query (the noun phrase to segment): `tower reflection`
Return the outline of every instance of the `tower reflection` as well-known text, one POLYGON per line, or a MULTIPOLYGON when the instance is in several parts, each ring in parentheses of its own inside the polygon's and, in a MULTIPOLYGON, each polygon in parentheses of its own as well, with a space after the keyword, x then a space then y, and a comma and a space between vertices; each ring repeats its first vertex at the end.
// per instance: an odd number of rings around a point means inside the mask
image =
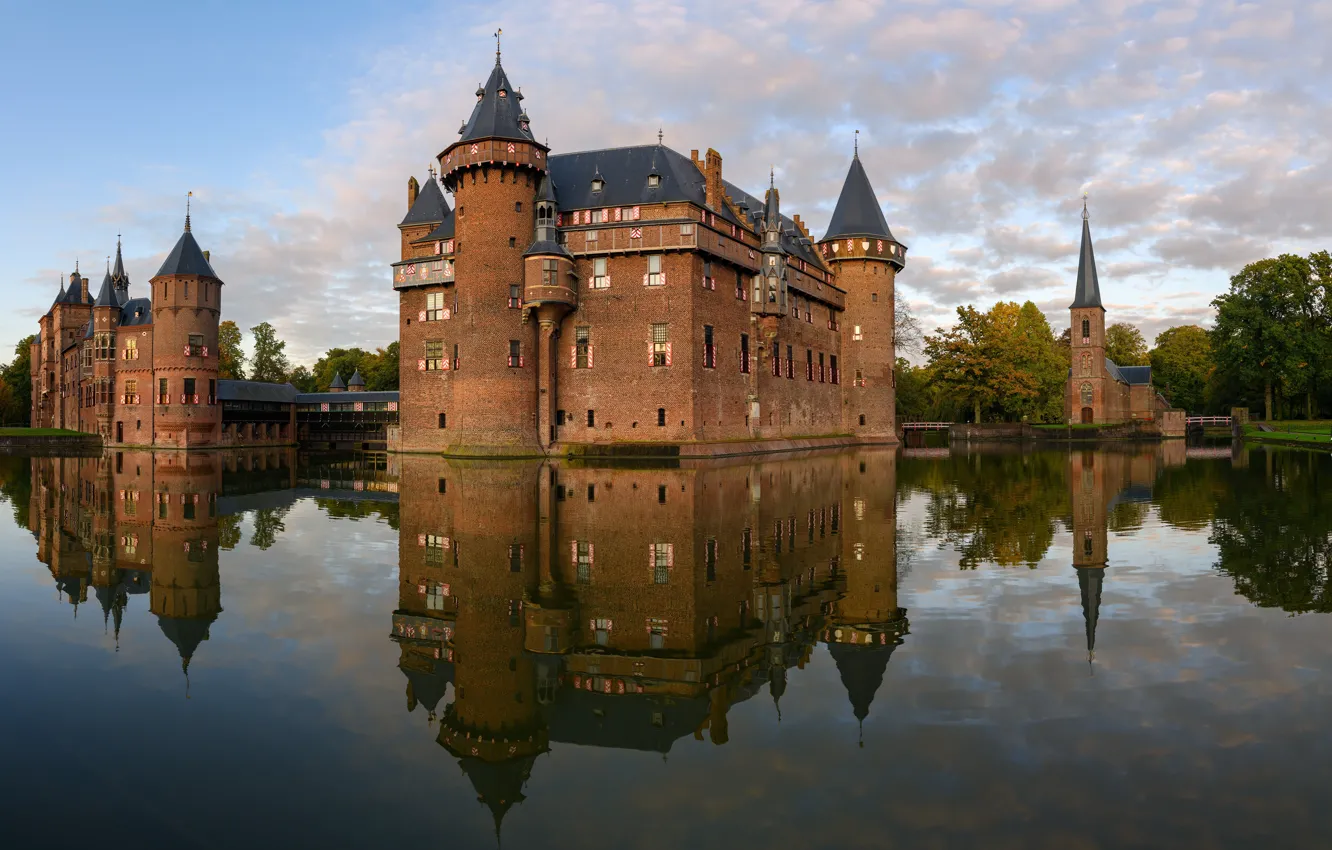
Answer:
POLYGON ((896 557, 896 454, 890 450, 760 461, 749 459, 595 469, 568 461, 496 465, 407 456, 400 460, 400 596, 392 621, 411 712, 420 706, 431 723, 438 721, 437 741, 456 758, 498 823, 517 801, 537 756, 556 742, 667 753, 682 738, 727 743, 731 708, 767 690, 779 718, 789 670, 805 666, 818 640, 827 643, 857 718, 865 719, 892 653, 907 632, 906 612, 898 605, 896 557))

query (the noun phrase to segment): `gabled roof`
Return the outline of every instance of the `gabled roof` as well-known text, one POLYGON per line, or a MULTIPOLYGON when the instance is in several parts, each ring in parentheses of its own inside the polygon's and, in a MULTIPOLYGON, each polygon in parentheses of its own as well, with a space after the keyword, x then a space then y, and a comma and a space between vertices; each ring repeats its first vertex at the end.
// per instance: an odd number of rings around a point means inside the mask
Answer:
POLYGON ((522 96, 509 82, 497 55, 497 61, 487 82, 479 91, 479 98, 471 116, 463 127, 459 142, 467 142, 481 139, 496 138, 535 142, 521 104, 522 96))
MULTIPOLYGON (((780 219, 781 223, 781 247, 788 255, 796 256, 817 267, 823 267, 822 261, 812 244, 795 225, 793 220, 783 215, 780 219)), ((728 196, 739 206, 744 207, 751 227, 761 231, 763 221, 766 214, 766 200, 762 201, 728 181, 723 180, 723 185, 728 196)))
POLYGON ((421 188, 416 199, 399 226, 426 224, 438 224, 452 213, 438 182, 432 174, 421 188))
POLYGON ((445 241, 454 237, 456 220, 454 213, 451 209, 437 227, 428 234, 420 239, 415 240, 412 244, 422 244, 437 241, 445 241))
POLYGON ((177 275, 189 275, 219 279, 192 234, 187 219, 186 228, 154 277, 177 275))
POLYGON ((823 240, 851 236, 865 236, 895 241, 857 152, 853 159, 823 240))
POLYGON ((1084 206, 1081 244, 1074 300, 1070 308, 1103 307, 1101 298, 1087 211, 1084 206))

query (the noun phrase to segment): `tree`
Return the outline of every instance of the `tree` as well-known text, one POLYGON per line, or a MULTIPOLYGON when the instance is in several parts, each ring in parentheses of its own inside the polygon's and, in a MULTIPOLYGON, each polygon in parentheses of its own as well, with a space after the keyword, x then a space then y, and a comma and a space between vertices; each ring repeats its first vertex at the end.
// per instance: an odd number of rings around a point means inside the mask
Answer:
POLYGON ((287 377, 287 381, 293 385, 298 391, 305 393, 317 392, 321 391, 316 380, 310 370, 305 365, 298 365, 287 377))
POLYGON ((254 350, 251 380, 262 382, 280 383, 286 381, 289 370, 289 364, 285 352, 285 342, 279 339, 273 326, 268 321, 251 328, 254 342, 254 350))
POLYGON ((1207 331, 1195 325, 1186 325, 1168 329, 1157 336, 1154 347, 1149 355, 1154 385, 1175 407, 1196 412, 1205 409, 1208 383, 1211 379, 1214 366, 1211 344, 1207 331))
POLYGON ((1060 347, 1045 316, 1033 302, 1027 300, 1018 311, 1014 331, 1013 351, 1016 369, 1029 375, 1035 381, 1035 393, 1024 396, 1012 396, 1006 408, 1015 418, 1024 417, 1035 422, 1059 422, 1063 417, 1063 399, 1069 364, 1068 356, 1060 347))
POLYGON ((905 300, 896 300, 894 304, 894 344, 897 353, 920 353, 924 334, 918 320, 905 300))
POLYGON ((928 379, 924 368, 914 366, 904 358, 898 357, 895 364, 895 396, 897 417, 899 421, 922 421, 931 418, 932 402, 928 379))
POLYGON ((218 364, 219 378, 223 379, 244 380, 245 355, 241 347, 242 335, 236 323, 230 320, 220 322, 218 334, 218 364))
POLYGON ((362 372, 367 384, 367 390, 376 391, 394 391, 399 389, 400 348, 399 341, 394 341, 386 348, 378 349, 369 366, 362 372))
POLYGON ((1141 333, 1130 324, 1120 322, 1109 325, 1106 330, 1105 356, 1116 364, 1122 366, 1132 366, 1149 365, 1147 345, 1141 333))
POLYGON ((1312 270, 1309 259, 1287 254, 1249 264, 1231 279, 1230 290, 1212 301, 1218 312, 1211 340, 1217 367, 1239 386, 1257 386, 1262 388, 1266 420, 1272 419, 1275 413, 1276 393, 1283 384, 1304 389, 1312 386, 1318 370, 1309 363, 1317 358, 1317 347, 1326 347, 1326 334, 1313 325, 1308 305, 1317 303, 1311 292, 1312 270))
POLYGON ((29 424, 31 416, 32 397, 31 370, 31 346, 36 338, 34 334, 19 341, 15 348, 15 358, 8 365, 0 366, 0 381, 7 389, 6 397, 0 405, 0 424, 29 424))
POLYGON ((316 362, 312 371, 319 391, 326 391, 336 376, 340 375, 344 382, 348 381, 356 371, 362 371, 362 377, 366 378, 364 370, 373 356, 362 349, 354 347, 352 348, 336 348, 328 350, 325 355, 316 362))
POLYGON ((925 355, 929 359, 931 379, 938 385, 972 407, 974 422, 980 422, 982 408, 989 405, 997 396, 994 379, 995 365, 993 354, 989 349, 989 316, 971 306, 957 307, 958 323, 949 329, 938 328, 934 336, 927 336, 924 340, 925 355))

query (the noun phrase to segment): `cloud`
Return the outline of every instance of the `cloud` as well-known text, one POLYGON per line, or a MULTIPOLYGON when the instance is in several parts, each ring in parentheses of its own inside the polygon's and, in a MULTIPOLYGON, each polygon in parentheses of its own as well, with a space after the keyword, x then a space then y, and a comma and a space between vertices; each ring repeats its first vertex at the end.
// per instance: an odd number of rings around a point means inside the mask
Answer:
MULTIPOLYGON (((901 281, 927 327, 967 302, 984 307, 1000 298, 1063 304, 1049 315, 1058 328, 1068 322, 1059 286, 1071 288, 1082 194, 1087 191, 1107 302, 1156 304, 1141 321, 1199 320, 1238 266, 1263 256, 1323 248, 1332 223, 1332 112, 1324 85, 1329 62, 1317 22, 1330 19, 1325 7, 1289 0, 1257 5, 1168 0, 1153 4, 1015 0, 982 4, 889 4, 867 0, 718 4, 692 0, 641 0, 633 4, 558 1, 509 6, 504 65, 524 93, 535 131, 558 152, 653 141, 659 127, 676 150, 716 147, 729 180, 757 190, 774 167, 786 210, 801 213, 816 234, 826 225, 848 166, 853 131, 860 128, 860 153, 894 232, 914 249, 901 281), (1168 298, 1174 291, 1198 293, 1196 304, 1168 298)), ((490 8, 448 6, 453 26, 416 31, 409 43, 368 43, 350 64, 341 119, 318 132, 315 152, 283 172, 201 187, 196 230, 227 281, 227 313, 244 328, 266 319, 277 325, 295 359, 308 362, 332 345, 382 345, 396 337, 396 299, 389 282, 408 175, 420 177, 472 108, 474 87, 490 69, 490 8)), ((174 212, 176 199, 148 198, 127 187, 95 208, 106 221, 135 216, 161 233, 159 258, 179 231, 174 212)), ((54 295, 57 271, 44 269, 25 282, 15 311, 24 330, 54 295)))

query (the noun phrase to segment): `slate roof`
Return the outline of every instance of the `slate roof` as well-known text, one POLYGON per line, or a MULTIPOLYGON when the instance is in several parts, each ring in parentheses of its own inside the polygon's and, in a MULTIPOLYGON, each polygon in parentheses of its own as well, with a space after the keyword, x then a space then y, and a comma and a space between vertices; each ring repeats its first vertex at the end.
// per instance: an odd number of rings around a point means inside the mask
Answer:
MULTIPOLYGON (((689 158, 663 145, 657 144, 604 149, 554 155, 548 158, 549 173, 562 210, 639 205, 651 203, 685 201, 704 206, 706 198, 704 175, 689 158), (648 175, 655 172, 661 179, 657 188, 648 188, 648 175), (592 180, 599 176, 605 184, 600 192, 592 192, 592 180)), ((727 210, 717 210, 731 223, 742 223, 727 210)))
POLYGON ((1077 568, 1085 629, 1086 645, 1089 655, 1094 651, 1096 627, 1098 620, 1104 574, 1104 568, 1077 568))
POLYGON ((254 401, 263 402, 294 403, 298 395, 297 389, 291 383, 274 383, 224 379, 218 381, 217 398, 223 401, 254 401))
POLYGON ((182 661, 186 666, 201 642, 209 638, 209 626, 216 618, 216 614, 205 618, 175 618, 159 616, 158 621, 161 631, 177 648, 182 661))
POLYGON ((868 715, 870 706, 880 686, 889 660, 897 644, 863 646, 837 643, 831 643, 828 648, 838 670, 843 684, 847 691, 856 719, 863 721, 868 715))
POLYGON ((400 400, 400 391, 366 391, 348 392, 335 392, 299 393, 294 401, 299 404, 305 404, 329 402, 334 403, 367 402, 396 402, 400 400))
POLYGON ((451 239, 455 236, 455 229, 456 219, 453 211, 451 209, 436 228, 424 237, 415 241, 413 244, 418 244, 436 241, 443 241, 451 239))
POLYGON ((359 386, 363 387, 365 386, 365 382, 358 369, 355 369, 353 375, 346 386, 351 387, 359 386))
POLYGON ((128 326, 151 325, 152 321, 151 300, 147 298, 134 298, 126 301, 121 307, 120 326, 128 326))
POLYGON ((405 217, 400 223, 399 227, 421 224, 438 224, 451 215, 451 211, 437 180, 432 174, 421 187, 417 197, 405 217))
POLYGON ((497 61, 487 82, 479 91, 480 96, 471 116, 462 128, 460 142, 468 142, 482 139, 495 138, 534 142, 535 138, 532 134, 521 103, 522 96, 509 81, 497 57, 497 61), (506 95, 500 96, 502 90, 506 95))
MULTIPOLYGON (((790 217, 781 215, 781 247, 789 255, 799 257, 818 267, 823 267, 822 261, 811 240, 803 236, 790 217)), ((746 213, 750 218, 750 226, 760 231, 767 204, 728 181, 723 181, 726 192, 737 205, 746 207, 746 213)))
POLYGON ((119 307, 120 304, 115 292, 115 288, 109 268, 102 283, 101 288, 94 302, 94 306, 101 307, 119 307))
POLYGON ((339 373, 335 373, 335 377, 330 384, 330 388, 345 389, 347 385, 339 373))
POLYGON ((1151 367, 1149 366, 1124 366, 1118 367, 1120 372, 1127 383, 1131 385, 1143 385, 1150 384, 1152 379, 1151 374, 1151 367))
POLYGON ((57 304, 62 303, 66 296, 65 282, 62 275, 59 292, 52 303, 53 308, 57 304))
POLYGON ((175 245, 154 277, 173 275, 191 275, 219 279, 191 233, 187 222, 186 229, 175 245))
POLYGON ((129 281, 128 275, 125 273, 120 242, 118 237, 115 261, 111 272, 111 276, 114 282, 128 285, 129 281))
POLYGON ((1101 298, 1088 217, 1084 207, 1081 243, 1074 301, 1069 308, 1103 307, 1101 298))
POLYGON ((892 235, 864 168, 857 153, 853 159, 823 240, 851 236, 866 236, 897 241, 892 235))

